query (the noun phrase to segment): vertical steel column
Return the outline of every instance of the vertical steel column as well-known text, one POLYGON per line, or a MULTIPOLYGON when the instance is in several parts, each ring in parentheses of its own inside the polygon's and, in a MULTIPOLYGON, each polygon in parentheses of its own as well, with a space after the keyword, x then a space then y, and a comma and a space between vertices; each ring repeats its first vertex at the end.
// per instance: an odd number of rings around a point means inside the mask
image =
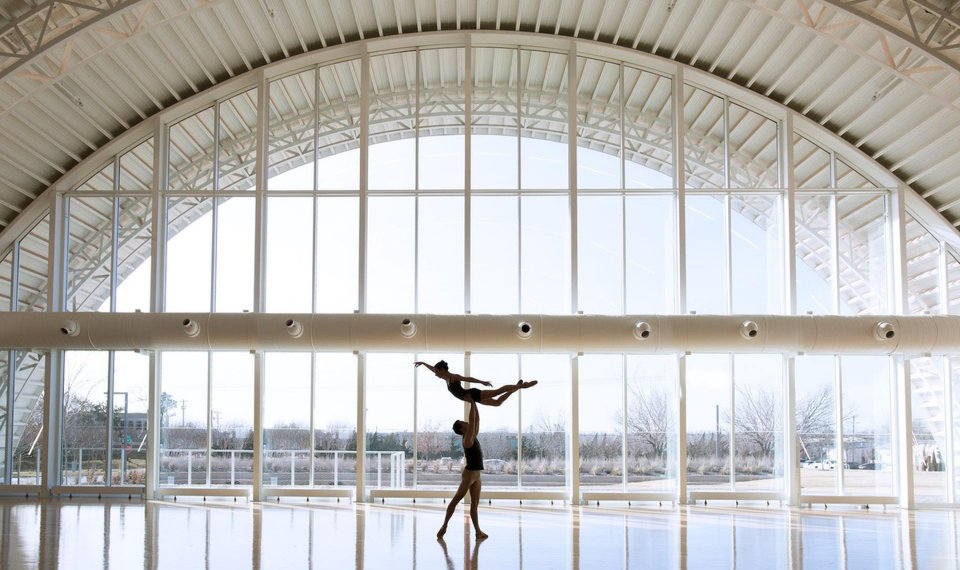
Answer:
MULTIPOLYGON (((674 136, 673 141, 673 155, 674 165, 673 174, 676 193, 675 206, 677 257, 677 263, 675 291, 675 305, 679 314, 687 314, 686 285, 686 257, 685 184, 685 125, 683 116, 684 102, 683 97, 684 71, 682 65, 676 64, 674 73, 672 89, 672 116, 674 136)), ((686 502, 685 495, 681 495, 682 505, 686 502)), ((682 466, 685 473, 685 461, 682 466)))
POLYGON ((688 354, 677 354, 677 394, 679 403, 677 429, 677 498, 678 504, 683 505, 687 504, 687 439, 686 426, 687 422, 686 411, 686 371, 688 354))
POLYGON ((206 455, 205 467, 206 471, 205 484, 209 486, 211 484, 212 450, 213 414, 213 391, 212 387, 213 365, 212 351, 207 351, 207 372, 206 376, 207 388, 207 406, 206 455))
POLYGON ((956 489, 955 479, 956 473, 954 435, 954 416, 955 410, 953 404, 953 385, 951 373, 950 356, 940 356, 940 368, 944 383, 943 391, 944 397, 944 404, 946 451, 946 471, 948 484, 947 497, 949 503, 954 503, 956 499, 956 489))
POLYGON ((13 466, 13 414, 15 402, 15 383, 16 351, 5 351, 7 354, 7 367, 5 378, 0 379, 0 381, 6 384, 5 400, 6 410, 4 421, 4 456, 0 457, 3 467, 3 482, 6 484, 12 484, 13 466))
POLYGON ((794 315, 797 311, 796 276, 796 202, 796 189, 794 159, 794 115, 792 111, 787 111, 783 121, 779 126, 780 132, 779 142, 781 167, 780 172, 781 187, 783 191, 782 198, 783 231, 781 234, 784 241, 782 251, 784 258, 781 291, 785 291, 782 309, 783 314, 794 315))
MULTIPOLYGON (((412 451, 414 469, 413 470, 413 487, 416 488, 418 484, 418 470, 417 468, 419 451, 418 444, 419 423, 418 422, 418 373, 419 367, 413 368, 413 453, 412 451)), ((415 360, 420 361, 420 355, 415 353, 415 360)))
MULTIPOLYGON (((832 291, 833 314, 840 314, 839 271, 839 226, 838 197, 835 191, 830 196, 830 226, 832 241, 830 254, 831 256, 831 280, 830 284, 832 291)), ((829 164, 830 188, 835 190, 837 186, 836 177, 836 157, 835 153, 831 151, 829 155, 829 164)))
MULTIPOLYGON (((781 234, 783 241, 782 253, 784 257, 782 263, 783 271, 781 289, 784 293, 782 313, 792 315, 797 313, 796 260, 796 186, 794 159, 794 111, 787 110, 779 129, 780 171, 780 185, 783 190, 782 199, 783 230, 781 234)), ((800 492, 800 471, 796 416, 796 354, 784 355, 784 393, 785 397, 784 424, 784 471, 786 478, 784 489, 788 505, 798 507, 800 492)))
MULTIPOLYGON (((166 225, 166 209, 164 199, 165 191, 168 181, 168 128, 158 116, 154 128, 153 176, 151 184, 152 216, 151 239, 151 277, 150 308, 151 312, 162 312, 165 308, 166 225)), ((160 448, 162 437, 160 419, 162 411, 160 407, 162 360, 159 351, 149 351, 148 410, 148 428, 145 481, 145 499, 154 500, 159 487, 160 448)))
POLYGON ((786 478, 784 492, 789 506, 799 506, 800 486, 800 478, 796 416, 796 355, 785 355, 783 359, 784 367, 784 379, 783 383, 785 399, 784 416, 784 471, 786 478))
POLYGON ((155 500, 159 485, 159 471, 160 461, 159 454, 162 436, 160 418, 162 411, 160 409, 161 359, 158 351, 148 351, 148 402, 147 427, 148 433, 146 451, 145 500, 155 500))
POLYGON ((472 189, 472 125, 473 115, 472 111, 473 89, 473 64, 472 35, 466 32, 464 41, 465 47, 464 99, 464 121, 465 125, 464 140, 464 235, 464 314, 471 314, 471 285, 472 275, 471 269, 472 189))
POLYGON ((570 480, 570 498, 571 504, 580 504, 580 457, 579 434, 579 362, 584 353, 577 353, 570 359, 571 371, 571 423, 568 436, 570 452, 567 470, 570 480))
MULTIPOLYGON (((45 460, 42 471, 40 496, 49 496, 52 488, 60 483, 60 470, 62 431, 63 365, 64 351, 53 349, 48 352, 44 372, 44 433, 40 450, 45 460)), ((66 245, 68 240, 66 199, 59 189, 50 195, 50 218, 48 240, 48 259, 49 283, 47 295, 47 305, 49 313, 63 311, 66 269, 66 245)), ((16 364, 15 358, 9 365, 14 368, 16 364)), ((15 408, 10 408, 7 415, 11 415, 15 408)), ((18 299, 11 299, 11 303, 18 303, 18 299)), ((16 311, 16 304, 11 307, 16 311)), ((15 389, 15 384, 9 387, 15 389)))
POLYGON ((834 355, 834 371, 835 429, 835 443, 836 455, 835 459, 836 469, 835 467, 838 494, 842 496, 845 495, 845 479, 843 470, 838 467, 845 462, 843 412, 842 371, 842 357, 838 355, 834 355))
POLYGON ((316 439, 315 435, 316 427, 315 409, 316 395, 316 377, 317 373, 316 366, 316 353, 311 351, 310 356, 311 379, 310 380, 310 413, 309 456, 308 464, 310 470, 308 478, 308 484, 312 487, 315 483, 315 461, 316 439))
POLYGON ((359 290, 359 297, 358 304, 360 313, 366 313, 367 295, 366 285, 367 263, 366 247, 367 241, 368 201, 369 132, 370 84, 369 70, 370 66, 369 55, 364 46, 361 56, 360 126, 359 141, 359 212, 359 290))
POLYGON ((621 417, 621 490, 626 491, 628 486, 628 463, 627 459, 628 449, 628 415, 627 376, 627 355, 620 355, 621 361, 621 407, 622 412, 621 417))
POLYGON ((894 392, 892 400, 898 404, 895 408, 898 420, 895 424, 895 435, 897 443, 895 447, 894 463, 899 501, 899 506, 904 509, 911 509, 915 507, 913 480, 913 444, 910 360, 902 355, 890 356, 893 380, 894 392))
POLYGON ((252 498, 256 503, 263 499, 263 471, 262 467, 263 459, 263 431, 262 426, 264 407, 264 379, 265 369, 264 364, 265 356, 263 352, 255 351, 254 356, 254 418, 252 465, 252 498))
MULTIPOLYGON (((111 350, 108 353, 107 386, 107 410, 105 459, 105 486, 112 486, 114 435, 114 403, 115 381, 115 351, 111 350)), ((121 441, 121 446, 125 443, 121 441)), ((121 486, 124 481, 120 481, 121 486)))
MULTIPOLYGON (((263 312, 265 308, 265 273, 268 261, 266 243, 268 203, 267 199, 269 126, 269 84, 262 69, 257 72, 257 121, 255 177, 256 175, 255 203, 254 302, 254 312, 263 312)), ((261 501, 263 493, 263 474, 262 470, 263 452, 264 368, 264 353, 254 351, 254 419, 253 434, 254 444, 253 457, 252 492, 254 501, 261 501)))
POLYGON ((568 156, 568 194, 569 198, 571 269, 570 281, 571 291, 571 314, 575 314, 579 311, 578 300, 578 201, 577 158, 577 98, 578 94, 576 42, 571 42, 567 59, 567 92, 568 140, 567 144, 568 156))
MULTIPOLYGON (((414 140, 414 293, 414 313, 419 312, 419 294, 420 276, 419 271, 420 267, 419 260, 419 231, 420 227, 419 210, 420 149, 420 95, 421 61, 419 47, 414 51, 415 61, 415 79, 414 140)), ((414 438, 416 438, 416 427, 414 427, 414 438)), ((417 453, 414 449, 414 459, 417 453)))
POLYGON ((888 303, 888 309, 895 314, 907 315, 909 311, 907 277, 907 260, 906 241, 907 237, 906 226, 907 213, 905 207, 905 194, 908 190, 902 185, 890 192, 889 203, 890 219, 888 225, 888 242, 891 246, 892 254, 892 285, 891 289, 892 303, 888 303))
MULTIPOLYGON (((725 96, 722 101, 723 162, 724 210, 724 241, 725 245, 724 276, 725 313, 730 314, 733 310, 732 229, 731 211, 732 201, 730 189, 729 114, 729 101, 725 96)), ((732 459, 734 452, 731 438, 730 454, 732 459)), ((731 407, 731 419, 734 415, 734 411, 731 407)), ((733 477, 733 471, 731 467, 731 477, 733 477)), ((731 437, 734 430, 731 429, 731 437)))
POLYGON ((736 384, 736 374, 735 355, 728 354, 728 368, 730 392, 729 396, 730 408, 730 417, 728 427, 729 431, 728 444, 729 480, 731 489, 736 489, 736 384))
POLYGON ((355 481, 356 488, 355 497, 356 502, 366 502, 365 490, 365 456, 366 446, 365 415, 366 411, 365 402, 365 355, 355 352, 357 359, 357 427, 355 481))

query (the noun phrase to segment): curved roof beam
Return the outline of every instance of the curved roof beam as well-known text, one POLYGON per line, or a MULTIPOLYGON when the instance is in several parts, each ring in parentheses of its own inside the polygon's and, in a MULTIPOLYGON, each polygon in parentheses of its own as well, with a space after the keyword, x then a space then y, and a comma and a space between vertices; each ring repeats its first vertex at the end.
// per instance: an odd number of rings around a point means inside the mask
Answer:
MULTIPOLYGON (((896 12, 897 4, 877 1, 867 2, 860 0, 823 0, 824 2, 850 14, 908 43, 929 56, 960 74, 960 17, 925 0, 900 0, 901 12, 896 12)), ((800 4, 809 25, 814 24, 802 0, 800 4)), ((919 73, 922 68, 913 68, 912 73, 919 73)), ((886 48, 887 55, 893 60, 886 48)))

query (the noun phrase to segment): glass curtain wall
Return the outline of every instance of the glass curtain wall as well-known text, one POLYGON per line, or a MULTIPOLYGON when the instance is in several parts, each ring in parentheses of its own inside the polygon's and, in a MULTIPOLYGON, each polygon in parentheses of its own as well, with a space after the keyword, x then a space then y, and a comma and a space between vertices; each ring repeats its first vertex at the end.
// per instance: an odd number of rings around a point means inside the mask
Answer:
MULTIPOLYGON (((170 125, 162 176, 153 176, 154 140, 131 145, 67 195, 64 308, 80 311, 149 311, 153 179, 163 179, 164 296, 158 308, 170 311, 371 312, 612 314, 675 313, 682 304, 699 313, 784 313, 783 240, 796 240, 798 312, 847 315, 886 314, 894 309, 889 194, 808 134, 794 133, 795 235, 784 235, 780 124, 740 99, 687 83, 674 110, 672 79, 623 62, 520 48, 479 46, 413 50, 369 56, 369 113, 361 117, 361 62, 354 60, 311 67, 268 81, 266 188, 256 188, 257 88, 235 92, 170 125), (673 131, 675 113, 683 124, 685 251, 679 251, 673 131), (264 306, 253 303, 257 199, 265 205, 264 306), (368 177, 361 204, 360 143, 369 144, 368 177), (567 146, 571 113, 576 113, 576 165, 567 146), (686 260, 686 299, 679 299, 678 265, 686 260), (576 217, 570 215, 571 172, 576 172, 576 217), (367 121, 369 141, 359 140, 361 121, 367 121)), ((632 375, 634 356, 584 356, 580 374, 612 394, 616 383, 628 389, 589 419, 581 403, 581 434, 569 434, 570 400, 550 400, 569 388, 569 363, 559 356, 473 355, 463 366, 491 372, 494 378, 539 375, 553 385, 541 402, 528 393, 486 412, 501 441, 494 443, 504 485, 555 486, 569 450, 554 445, 559 438, 621 435, 619 453, 605 443, 595 467, 576 466, 584 477, 626 477, 629 484, 674 484, 657 447, 599 417, 645 404, 661 367, 650 363, 652 377, 632 375), (603 372, 620 358, 620 377, 603 372)), ((762 401, 779 409, 784 399, 779 357, 692 355, 687 382, 704 390, 688 396, 688 434, 691 483, 781 489, 783 417, 748 427, 744 406, 762 401)), ((890 397, 862 400, 858 393, 889 394, 889 361, 847 356, 803 363, 803 398, 817 398, 838 410, 831 421, 799 423, 803 489, 890 493, 890 397)), ((253 382, 232 356, 203 356, 174 353, 163 356, 163 366, 187 374, 193 385, 164 370, 161 443, 190 466, 169 463, 170 483, 220 481, 220 464, 234 484, 251 478, 244 435, 252 423, 247 398, 253 382)), ((335 378, 356 383, 348 362, 319 364, 315 354, 297 392, 309 401, 290 421, 304 432, 294 447, 279 443, 270 453, 293 453, 276 484, 340 484, 351 476, 345 433, 357 429, 355 416, 321 410, 325 366, 335 378)), ((433 395, 408 368, 389 365, 387 355, 370 355, 372 366, 409 388, 397 394, 410 405, 398 420, 387 410, 368 415, 368 439, 373 418, 401 439, 391 449, 404 485, 425 485, 444 456, 428 443, 433 395)), ((946 313, 959 304, 960 264, 930 230, 907 218, 907 309, 911 314, 946 313)), ((0 260, 0 310, 46 310, 50 219, 47 215, 0 260)), ((27 352, 7 352, 8 383, 24 382, 4 426, 14 425, 21 410, 36 410, 42 391, 42 359, 27 352)), ((939 415, 947 425, 947 396, 916 375, 911 388, 934 439, 939 415)), ((113 451, 99 460, 103 471, 135 470, 133 436, 118 431, 113 451)), ((106 410, 114 415, 126 388, 116 371, 106 410)), ((10 465, 23 434, 5 427, 5 458, 10 465)), ((355 408, 355 390, 343 389, 337 410, 355 408)), ((387 459, 367 462, 382 481, 387 459)), ((105 368, 119 370, 121 353, 114 353, 105 368)), ((280 369, 274 384, 299 377, 280 369)), ((381 381, 367 370, 367 392, 381 381)), ((64 447, 64 479, 73 458, 64 447)))

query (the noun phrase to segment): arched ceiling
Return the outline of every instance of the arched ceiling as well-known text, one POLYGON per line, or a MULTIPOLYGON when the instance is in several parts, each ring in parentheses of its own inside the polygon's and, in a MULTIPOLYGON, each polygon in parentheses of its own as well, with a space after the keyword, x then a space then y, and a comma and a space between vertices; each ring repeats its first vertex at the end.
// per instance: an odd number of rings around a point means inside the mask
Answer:
POLYGON ((938 0, 855 1, 763 0, 588 1, 578 0, 357 0, 350 2, 325 0, 78 0, 0 1, 0 232, 50 185, 82 159, 138 123, 181 100, 245 71, 305 52, 359 40, 420 32, 477 29, 522 31, 605 42, 686 63, 743 86, 786 105, 835 132, 894 173, 957 226, 960 219, 960 4, 938 0))

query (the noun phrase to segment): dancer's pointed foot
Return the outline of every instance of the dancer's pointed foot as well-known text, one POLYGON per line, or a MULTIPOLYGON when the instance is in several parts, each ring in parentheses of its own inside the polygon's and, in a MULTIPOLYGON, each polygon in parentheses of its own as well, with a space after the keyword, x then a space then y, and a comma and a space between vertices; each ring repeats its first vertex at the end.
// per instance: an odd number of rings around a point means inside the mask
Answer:
POLYGON ((488 538, 487 534, 479 530, 476 534, 476 539, 478 542, 484 540, 488 538))
POLYGON ((538 380, 531 380, 533 381, 522 382, 521 387, 522 388, 529 388, 534 386, 538 384, 538 380))
POLYGON ((442 543, 444 535, 447 529, 445 524, 444 526, 440 528, 437 534, 437 540, 441 541, 442 543))

